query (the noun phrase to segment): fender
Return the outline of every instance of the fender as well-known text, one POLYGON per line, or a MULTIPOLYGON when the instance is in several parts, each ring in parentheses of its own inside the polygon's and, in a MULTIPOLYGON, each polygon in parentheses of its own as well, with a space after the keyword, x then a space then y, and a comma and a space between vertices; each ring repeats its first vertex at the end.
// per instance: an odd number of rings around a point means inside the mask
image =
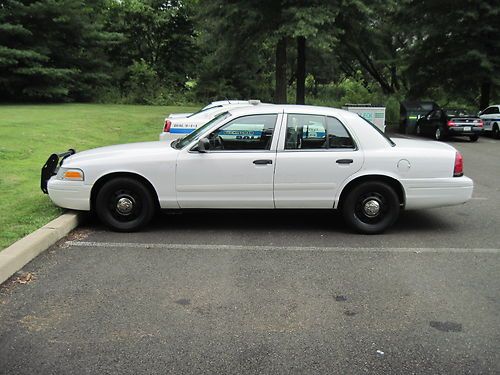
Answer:
POLYGON ((401 192, 397 192, 402 200, 403 206, 406 200, 406 195, 404 187, 400 180, 399 176, 393 173, 385 171, 377 170, 361 170, 352 175, 342 183, 341 187, 337 191, 334 202, 334 209, 338 209, 341 195, 346 187, 352 182, 356 180, 361 178, 372 177, 375 179, 378 177, 389 178, 395 181, 399 184, 401 192))

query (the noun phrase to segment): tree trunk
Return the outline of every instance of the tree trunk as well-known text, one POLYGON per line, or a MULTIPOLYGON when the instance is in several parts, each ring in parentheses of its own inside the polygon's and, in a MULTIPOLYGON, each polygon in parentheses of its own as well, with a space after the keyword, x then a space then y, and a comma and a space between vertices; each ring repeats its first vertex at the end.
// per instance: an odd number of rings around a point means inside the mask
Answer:
POLYGON ((482 110, 489 106, 491 89, 491 81, 488 79, 483 81, 481 85, 481 93, 479 106, 479 110, 482 110))
POLYGON ((305 84, 306 62, 306 41, 305 37, 297 37, 297 70, 296 74, 297 78, 296 97, 296 104, 305 104, 305 84))
POLYGON ((287 104, 287 47, 286 38, 284 37, 277 42, 276 49, 275 76, 275 89, 274 102, 277 104, 287 104))

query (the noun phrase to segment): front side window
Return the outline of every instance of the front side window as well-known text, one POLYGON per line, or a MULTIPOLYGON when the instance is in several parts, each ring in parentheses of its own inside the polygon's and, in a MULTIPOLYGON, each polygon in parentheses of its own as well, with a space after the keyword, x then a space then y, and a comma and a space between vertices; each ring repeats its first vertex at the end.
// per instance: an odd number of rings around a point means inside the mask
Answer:
POLYGON ((210 150, 220 151, 227 150, 231 151, 254 150, 269 150, 271 145, 272 138, 276 124, 277 114, 266 114, 264 115, 256 115, 244 116, 233 120, 214 131, 208 137, 210 144, 210 150))
POLYGON ((193 141, 198 140, 202 133, 210 127, 217 123, 219 123, 223 121, 230 116, 229 112, 225 112, 220 114, 205 124, 183 138, 177 140, 172 143, 171 146, 177 149, 181 149, 193 141))
POLYGON ((287 119, 287 128, 285 142, 285 149, 293 150, 300 149, 324 149, 347 148, 354 148, 354 142, 341 122, 335 118, 318 115, 288 114, 287 119))

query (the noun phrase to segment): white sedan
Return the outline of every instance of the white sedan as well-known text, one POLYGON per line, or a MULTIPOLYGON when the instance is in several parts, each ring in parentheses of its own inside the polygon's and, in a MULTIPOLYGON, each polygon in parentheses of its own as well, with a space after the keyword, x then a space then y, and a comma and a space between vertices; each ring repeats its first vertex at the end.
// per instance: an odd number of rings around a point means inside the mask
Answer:
POLYGON ((462 155, 451 146, 440 142, 388 138, 377 128, 356 114, 332 108, 288 105, 268 105, 233 109, 220 115, 184 138, 169 142, 151 142, 111 146, 76 153, 72 150, 60 155, 53 154, 42 169, 41 187, 57 206, 76 210, 95 211, 100 219, 115 231, 134 231, 146 225, 157 209, 212 208, 251 209, 338 209, 351 227, 362 233, 380 233, 393 225, 402 209, 417 209, 462 204, 471 198, 474 182, 463 174, 462 155))
POLYGON ((494 138, 499 139, 500 137, 500 105, 493 105, 488 107, 479 113, 479 117, 484 121, 484 131, 491 134, 494 138))
POLYGON ((163 130, 160 134, 159 139, 162 141, 170 141, 185 136, 212 119, 218 115, 230 109, 261 104, 260 100, 233 100, 231 101, 227 100, 225 101, 221 101, 213 102, 195 113, 190 113, 170 114, 169 117, 165 118, 163 130))

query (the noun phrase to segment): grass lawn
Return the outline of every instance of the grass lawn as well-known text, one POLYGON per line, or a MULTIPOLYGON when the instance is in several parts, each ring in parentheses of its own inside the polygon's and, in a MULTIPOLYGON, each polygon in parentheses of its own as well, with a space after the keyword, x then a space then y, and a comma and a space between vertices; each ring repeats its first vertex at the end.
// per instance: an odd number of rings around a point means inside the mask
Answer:
POLYGON ((197 109, 193 107, 177 107, 87 104, 58 104, 54 105, 0 105, 0 250, 58 216, 63 211, 53 205, 47 195, 43 194, 40 189, 40 169, 51 153, 64 151, 71 147, 79 151, 100 146, 131 142, 157 140, 163 124, 164 117, 172 112, 190 112, 197 109))

